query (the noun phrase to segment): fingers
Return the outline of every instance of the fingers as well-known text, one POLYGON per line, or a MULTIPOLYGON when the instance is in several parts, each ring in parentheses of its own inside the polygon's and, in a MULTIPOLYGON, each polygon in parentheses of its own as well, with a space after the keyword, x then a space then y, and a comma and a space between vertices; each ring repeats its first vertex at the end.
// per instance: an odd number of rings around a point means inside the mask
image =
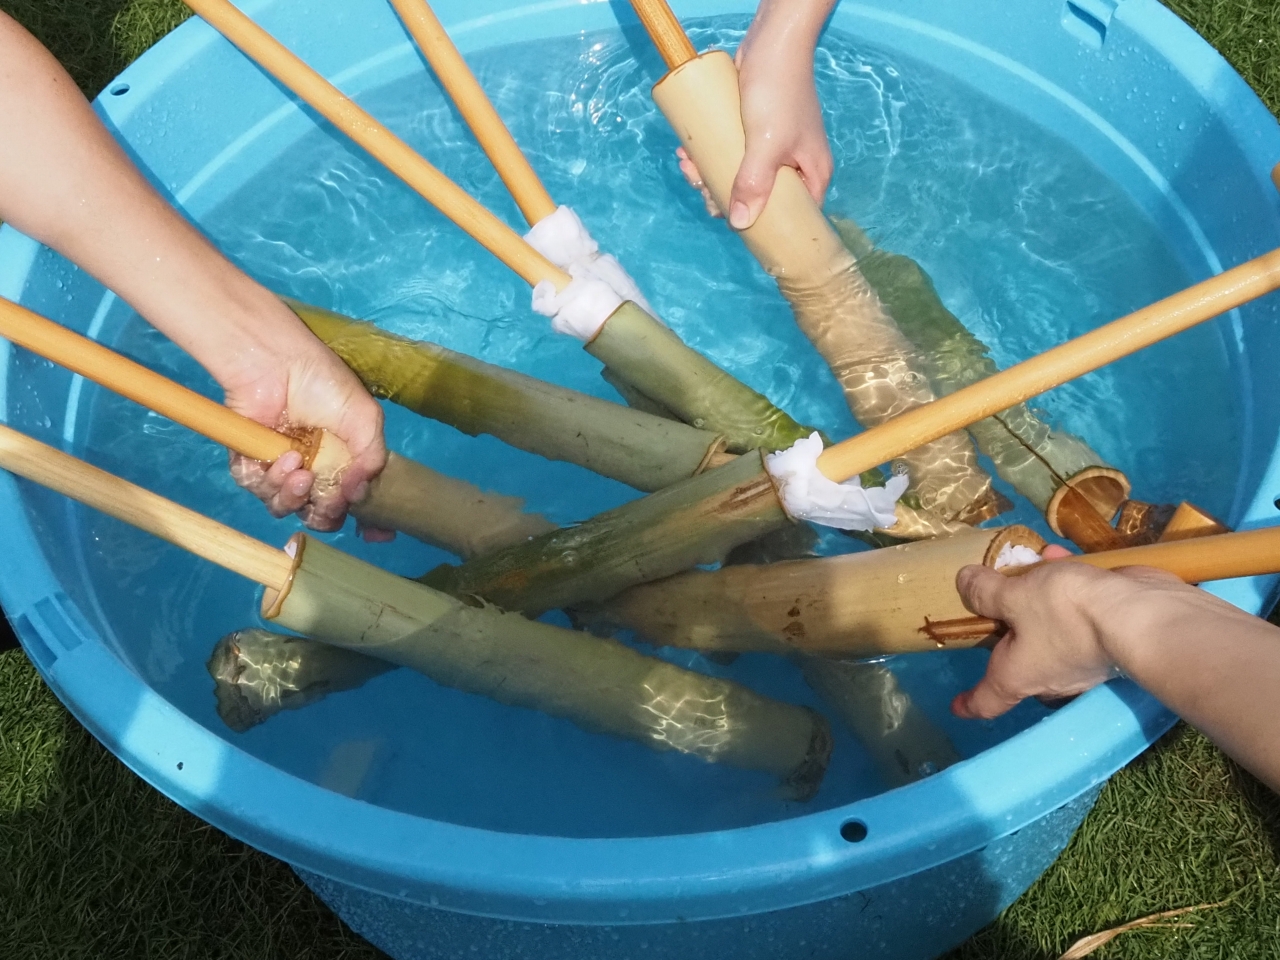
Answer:
POLYGON ((715 218, 723 218, 723 213, 715 202, 710 191, 706 186, 698 169, 683 147, 679 147, 676 152, 679 159, 679 168, 689 184, 700 192, 709 215, 715 218))
POLYGON ((738 230, 744 230, 753 225, 763 210, 772 191, 781 162, 772 149, 760 145, 760 141, 749 138, 746 154, 740 166, 731 191, 728 218, 731 225, 738 230))
POLYGON ((1044 560, 1055 560, 1064 558, 1072 555, 1072 552, 1061 546, 1052 544, 1045 547, 1041 555, 1044 560))
POLYGON ((976 564, 964 567, 958 572, 956 581, 957 589, 966 608, 976 615, 1001 620, 1006 619, 1006 594, 1014 584, 1009 578, 991 568, 976 564))
POLYGON ((1015 680, 1019 675, 1014 637, 1006 636, 993 648, 986 672, 982 680, 973 688, 956 696, 952 703, 952 711, 956 716, 966 719, 992 719, 1006 713, 1036 691, 1020 689, 1015 680))
POLYGON ((834 163, 828 142, 824 136, 821 140, 819 151, 812 154, 806 153, 797 157, 798 168, 803 181, 815 203, 820 209, 824 204, 826 195, 834 170, 834 163))

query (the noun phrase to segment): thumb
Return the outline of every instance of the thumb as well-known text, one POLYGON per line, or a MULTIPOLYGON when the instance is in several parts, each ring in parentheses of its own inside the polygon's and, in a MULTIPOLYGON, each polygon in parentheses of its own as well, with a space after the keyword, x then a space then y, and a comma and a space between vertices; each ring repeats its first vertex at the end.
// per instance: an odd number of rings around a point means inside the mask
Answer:
POLYGON ((1011 581, 1001 573, 982 565, 975 564, 963 567, 957 574, 956 585, 962 601, 967 609, 977 615, 1000 620, 1005 620, 1005 595, 1012 585, 1011 581))
POLYGON ((729 208, 729 222, 734 229, 743 230, 753 225, 763 210, 772 191, 780 163, 771 151, 759 148, 748 142, 747 151, 737 173, 731 192, 729 208))

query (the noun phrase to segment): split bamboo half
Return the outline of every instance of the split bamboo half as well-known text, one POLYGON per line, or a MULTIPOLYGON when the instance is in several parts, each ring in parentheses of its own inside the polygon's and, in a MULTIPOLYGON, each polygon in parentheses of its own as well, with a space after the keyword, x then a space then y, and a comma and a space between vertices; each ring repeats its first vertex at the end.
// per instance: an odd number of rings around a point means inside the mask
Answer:
MULTIPOLYGON (((936 399, 921 354, 904 334, 861 272, 855 258, 814 201, 796 169, 784 165, 777 173, 769 198, 754 224, 737 232, 792 306, 797 324, 830 366, 856 419, 867 428, 936 399)), ((668 120, 719 209, 726 212, 746 146, 736 65, 726 51, 712 51, 697 57, 665 0, 636 0, 632 4, 670 70, 653 88, 653 99, 668 120)), ((1008 506, 994 491, 968 435, 958 430, 900 455, 910 472, 913 492, 925 511, 944 521, 981 522, 1008 506)))
MULTIPOLYGON (((244 53, 340 130, 530 284, 549 283, 559 292, 568 286, 572 277, 533 248, 523 238, 226 0, 186 0, 188 6, 244 53)), ((727 437, 730 450, 783 449, 811 432, 754 391, 684 344, 674 333, 634 303, 624 302, 584 348, 641 392, 676 413, 685 422, 727 437)))
MULTIPOLYGON (((334 484, 351 458, 341 440, 323 431, 311 431, 301 438, 278 433, 14 302, 0 298, 0 336, 253 460, 273 462, 291 449, 303 455, 303 466, 316 472, 316 483, 321 486, 334 484)), ((374 479, 364 500, 352 505, 351 512, 368 527, 398 530, 465 558, 513 545, 556 527, 540 515, 523 512, 520 499, 484 492, 470 484, 445 475, 393 452, 380 475, 374 479)))
POLYGON ((420 671, 440 684, 566 719, 587 730, 632 739, 658 750, 672 750, 777 776, 792 797, 806 800, 817 791, 827 764, 832 741, 825 720, 814 711, 765 698, 737 684, 695 673, 638 653, 623 645, 485 608, 476 608, 372 566, 300 533, 281 551, 8 428, 0 425, 0 466, 150 533, 264 586, 263 617, 286 629, 420 671))
MULTIPOLYGON (((429 572, 426 581, 458 595, 483 597, 505 608, 531 612, 606 600, 627 588, 721 560, 729 549, 785 524, 789 520, 762 461, 753 454, 593 518, 574 528, 556 531, 459 567, 429 572)), ((1183 291, 824 450, 816 465, 832 481, 842 482, 947 433, 959 429, 1280 288, 1280 253, 1279 249, 1195 285, 1183 291)))

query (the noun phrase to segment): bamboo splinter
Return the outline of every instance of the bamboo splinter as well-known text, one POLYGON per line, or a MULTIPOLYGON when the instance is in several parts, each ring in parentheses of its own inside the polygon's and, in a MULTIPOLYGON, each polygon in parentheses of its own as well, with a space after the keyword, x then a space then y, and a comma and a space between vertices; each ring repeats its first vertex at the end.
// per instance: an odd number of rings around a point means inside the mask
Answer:
POLYGON ((807 799, 817 792, 832 745, 825 720, 814 711, 765 698, 740 685, 689 671, 640 654, 623 645, 485 608, 475 608, 382 570, 300 534, 290 540, 292 553, 278 550, 0 424, 0 467, 44 485, 265 586, 263 616, 283 627, 418 670, 441 684, 565 718, 585 729, 633 739, 659 750, 672 750, 778 776, 794 799, 807 799))
MULTIPOLYGON (((248 56, 534 287, 545 281, 561 292, 570 285, 572 277, 545 257, 502 221, 226 0, 186 0, 188 6, 248 56)), ((679 340, 676 335, 630 300, 615 310, 584 348, 646 395, 675 412, 686 423, 726 436, 731 450, 783 449, 810 432, 773 405, 766 397, 744 385, 679 340)))
MULTIPOLYGON (((461 567, 432 571, 428 581, 458 595, 478 595, 506 608, 532 612, 604 600, 633 585, 669 576, 698 565, 720 561, 731 548, 785 524, 788 520, 769 474, 753 456, 743 458, 598 516, 572 529, 556 531, 461 567)), ((1280 253, 1279 249, 1199 283, 1179 293, 826 449, 816 464, 831 481, 842 482, 947 433, 957 430, 1280 288, 1280 253)))

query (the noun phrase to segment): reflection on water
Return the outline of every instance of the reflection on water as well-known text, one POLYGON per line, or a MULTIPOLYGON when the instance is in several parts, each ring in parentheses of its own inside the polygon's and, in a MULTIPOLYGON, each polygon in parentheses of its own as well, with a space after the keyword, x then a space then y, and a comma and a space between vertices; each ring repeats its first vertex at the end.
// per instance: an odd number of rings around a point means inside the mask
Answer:
MULTIPOLYGON (((565 722, 445 689, 399 669, 233 736, 218 719, 205 664, 218 637, 255 623, 256 591, 245 582, 108 520, 82 511, 84 560, 104 614, 147 680, 187 713, 270 763, 319 782, 343 743, 379 745, 359 752, 361 799, 458 823, 575 836, 632 835, 727 828, 829 808, 884 789, 874 760, 833 714, 834 753, 822 792, 807 806, 781 800, 771 778, 580 731, 565 722)), ((858 222, 880 248, 912 256, 930 273, 944 302, 984 342, 1002 367, 1173 291, 1187 279, 1142 213, 1066 143, 924 65, 832 31, 824 40, 817 67, 838 169, 827 210, 858 222)), ((620 256, 662 316, 685 340, 805 421, 838 438, 855 430, 838 383, 800 331, 779 291, 722 224, 711 222, 673 163, 676 140, 648 98, 652 77, 617 32, 510 46, 477 54, 471 61, 556 198, 573 203, 605 248, 620 256)), ((234 258, 273 289, 599 396, 615 397, 592 358, 529 311, 527 287, 363 154, 327 133, 315 131, 231 197, 201 225, 234 258)), ((1135 481, 1135 494, 1153 502, 1191 495, 1210 512, 1225 512, 1239 440, 1213 426, 1236 416, 1224 348, 1214 328, 1192 332, 1034 401, 1046 422, 1077 434, 1135 481)), ((100 464, 272 543, 283 543, 297 523, 276 522, 229 481, 224 451, 99 390, 84 391, 87 454, 100 464)), ((582 519, 634 495, 618 484, 388 409, 390 446, 489 489, 526 498, 528 508, 564 522, 582 519)), ((519 226, 519 214, 433 81, 420 74, 361 97, 362 103, 508 222, 519 226)), ((967 756, 1007 737, 1046 714, 1030 704, 993 723, 961 723, 947 714, 946 702, 982 670, 982 652, 961 652, 889 663, 917 708, 967 756)), ((716 665, 695 654, 667 652, 676 662, 742 682, 771 697, 824 710, 795 665, 759 654, 716 665)), ((106 325, 124 351, 213 396, 217 390, 187 357, 118 308, 106 325)), ((330 542, 399 573, 415 575, 449 558, 405 537, 388 546, 363 544, 349 528, 330 542)), ((674 699, 653 690, 654 727, 662 737, 696 713, 696 749, 717 749, 718 706, 674 699)), ((746 21, 727 17, 693 32, 696 46, 736 44, 746 21)), ((849 539, 827 532, 820 539, 824 553, 855 548, 849 539)), ((1037 523, 1035 508, 1020 500, 1009 521, 1037 523)))

